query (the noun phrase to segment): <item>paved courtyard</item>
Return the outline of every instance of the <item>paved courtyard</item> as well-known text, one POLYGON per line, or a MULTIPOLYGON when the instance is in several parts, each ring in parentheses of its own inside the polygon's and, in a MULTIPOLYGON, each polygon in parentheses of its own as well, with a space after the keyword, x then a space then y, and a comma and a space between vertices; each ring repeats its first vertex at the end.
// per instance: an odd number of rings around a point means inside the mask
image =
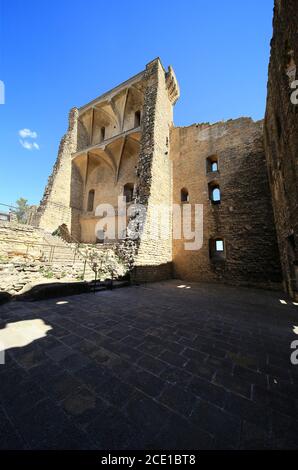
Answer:
POLYGON ((282 294, 220 285, 197 284, 169 281, 163 283, 132 287, 98 293, 34 302, 16 302, 0 306, 0 341, 10 341, 11 347, 6 352, 6 364, 0 366, 0 449, 237 449, 298 448, 298 366, 290 365, 291 342, 298 339, 298 308, 282 294))

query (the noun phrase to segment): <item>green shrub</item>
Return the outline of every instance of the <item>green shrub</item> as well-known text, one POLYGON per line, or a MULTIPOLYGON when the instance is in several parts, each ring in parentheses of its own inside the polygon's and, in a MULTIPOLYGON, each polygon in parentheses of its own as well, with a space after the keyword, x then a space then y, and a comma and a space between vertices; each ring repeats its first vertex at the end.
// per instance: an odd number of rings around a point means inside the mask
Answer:
POLYGON ((54 277, 54 273, 52 271, 48 270, 47 270, 43 272, 43 276, 46 278, 50 279, 54 277))

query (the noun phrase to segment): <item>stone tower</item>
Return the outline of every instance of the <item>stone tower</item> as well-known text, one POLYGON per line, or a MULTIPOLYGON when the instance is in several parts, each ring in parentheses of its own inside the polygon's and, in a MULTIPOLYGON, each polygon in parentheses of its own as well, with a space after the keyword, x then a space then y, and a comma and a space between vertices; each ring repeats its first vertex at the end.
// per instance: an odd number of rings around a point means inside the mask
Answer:
MULTIPOLYGON (((131 237, 135 242, 133 252, 135 269, 132 274, 139 281, 153 281, 175 277, 192 281, 209 281, 268 287, 280 287, 280 267, 264 148, 263 121, 254 122, 248 117, 224 122, 195 124, 187 127, 175 127, 173 123, 173 108, 179 97, 179 88, 172 66, 165 70, 158 57, 146 65, 144 70, 78 109, 71 110, 68 130, 61 142, 57 160, 37 213, 39 227, 52 232, 65 223, 73 238, 83 243, 116 243, 128 236, 125 248, 131 247, 131 237), (182 236, 174 237, 173 214, 187 210, 193 216, 199 206, 203 217, 201 227, 201 245, 185 248, 184 229, 182 236), (134 239, 132 228, 141 228, 139 236, 134 239), (142 214, 132 213, 141 206, 142 214), (108 226, 116 229, 112 236, 108 226)), ((191 232, 196 219, 186 220, 191 232)))
POLYGON ((144 95, 142 134, 137 172, 138 180, 136 196, 138 202, 142 204, 147 208, 143 231, 136 260, 136 274, 138 279, 143 280, 149 279, 154 280, 171 277, 172 245, 172 218, 171 214, 172 204, 172 164, 169 153, 170 131, 173 124, 173 106, 179 97, 179 87, 174 72, 170 66, 166 73, 158 58, 147 65, 145 73, 146 88, 144 95))
POLYGON ((66 224, 75 239, 83 242, 94 243, 99 241, 96 229, 99 218, 94 211, 99 204, 111 204, 117 213, 118 198, 126 196, 127 207, 135 200, 148 210, 144 224, 145 235, 150 229, 165 230, 162 242, 145 237, 140 242, 136 263, 138 276, 142 278, 151 278, 170 277, 170 265, 172 257, 172 239, 171 218, 169 214, 167 223, 160 224, 160 220, 154 221, 153 210, 154 205, 162 205, 170 209, 172 202, 172 175, 169 151, 169 139, 170 129, 173 123, 173 107, 179 96, 179 87, 172 67, 165 71, 158 57, 148 64, 142 72, 78 109, 71 109, 69 120, 69 128, 60 145, 58 156, 37 213, 37 222, 39 227, 52 232, 62 224, 66 224))
POLYGON ((298 8, 296 0, 275 0, 273 28, 274 32, 271 44, 271 54, 269 70, 267 106, 266 110, 264 138, 269 178, 271 189, 277 235, 285 289, 294 298, 298 299, 298 90, 298 75, 297 71, 298 59, 298 8))
POLYGON ((77 108, 73 108, 69 114, 69 126, 67 131, 61 140, 57 158, 52 173, 49 178, 43 197, 34 217, 34 224, 49 232, 53 232, 60 224, 65 223, 69 228, 71 225, 71 209, 70 202, 72 171, 72 167, 71 160, 73 152, 75 152, 77 147, 77 136, 78 114, 77 108))

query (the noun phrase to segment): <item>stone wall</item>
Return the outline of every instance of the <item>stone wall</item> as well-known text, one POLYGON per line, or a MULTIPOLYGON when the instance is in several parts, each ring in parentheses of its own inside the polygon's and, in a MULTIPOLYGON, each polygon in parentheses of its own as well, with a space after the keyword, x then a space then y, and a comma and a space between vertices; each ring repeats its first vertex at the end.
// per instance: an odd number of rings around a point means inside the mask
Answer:
MULTIPOLYGON (((89 190, 95 190, 94 207, 101 202, 115 204, 126 183, 134 184, 134 200, 147 209, 143 224, 143 234, 136 244, 134 255, 135 265, 133 276, 135 280, 160 280, 174 275, 186 280, 217 281, 268 287, 278 286, 281 279, 279 259, 263 141, 263 122, 254 122, 247 117, 214 124, 204 124, 173 128, 173 107, 179 96, 179 87, 172 67, 165 71, 158 58, 147 64, 145 71, 81 108, 70 110, 69 128, 60 145, 58 157, 35 218, 39 226, 51 232, 66 223, 72 236, 81 241, 95 242, 95 209, 86 211, 89 190), (204 208, 203 245, 199 250, 186 250, 183 239, 173 240, 173 223, 171 211, 174 203, 182 206, 199 204, 204 208), (217 186, 221 189, 220 205, 210 202, 211 189, 217 186), (223 252, 214 256, 214 244, 217 239, 223 242, 223 252), (103 142, 98 142, 98 130, 102 125, 108 127, 103 142), (135 111, 141 112, 141 125, 134 126, 135 111), (184 187, 190 200, 181 203, 181 191, 184 187), (217 161, 218 170, 210 171, 212 161, 217 161), (88 145, 97 143, 90 151, 88 145), (157 206, 161 210, 157 216, 157 206)), ((281 30, 273 39, 265 135, 268 164, 284 272, 288 273, 290 260, 294 267, 297 226, 297 169, 295 157, 297 135, 294 118, 296 110, 294 106, 284 109, 290 81, 296 72, 297 55, 292 45, 296 36, 293 27, 285 39, 286 25, 283 21, 284 3, 280 1, 276 3, 276 30, 281 30), (280 84, 278 55, 275 50, 280 48, 279 35, 286 41, 287 56, 286 71, 280 84), (285 94, 275 94, 274 90, 287 84, 285 94), (291 124, 285 123, 285 113, 295 113, 288 118, 291 124), (285 155, 289 155, 288 162, 283 161, 285 155), (286 237, 287 245, 282 244, 286 237)), ((293 290, 293 278, 286 281, 293 290)))
POLYGON ((8 244, 14 248, 12 249, 18 250, 18 245, 22 245, 30 243, 34 244, 39 243, 44 243, 43 232, 29 225, 25 224, 21 224, 14 222, 0 221, 0 255, 6 253, 8 248, 8 244))
POLYGON ((132 270, 131 277, 132 282, 139 282, 143 283, 150 282, 156 282, 173 278, 173 267, 172 262, 156 265, 137 266, 132 270))
POLYGON ((70 232, 73 239, 77 241, 81 241, 81 233, 80 216, 83 209, 83 199, 84 183, 78 168, 77 168, 73 162, 71 164, 71 180, 70 195, 71 217, 70 232))
POLYGON ((91 245, 81 244, 78 252, 76 245, 65 241, 69 241, 69 234, 65 226, 60 227, 60 236, 56 236, 46 233, 42 230, 28 225, 0 221, 0 299, 3 293, 18 294, 29 290, 34 286, 61 280, 65 283, 77 281, 94 279, 93 262, 102 268, 97 272, 97 278, 101 280, 110 279, 112 275, 114 279, 125 275, 130 264, 128 253, 115 253, 112 247, 102 247, 91 245))
POLYGON ((265 121, 265 146, 268 168, 279 247, 284 280, 284 287, 289 294, 298 299, 298 104, 291 103, 291 97, 294 91, 291 85, 298 77, 297 69, 298 61, 298 9, 297 0, 275 0, 273 28, 274 32, 271 44, 271 54, 269 72, 267 105, 265 121))
POLYGON ((203 204, 203 247, 195 251, 185 249, 184 240, 173 240, 173 260, 175 276, 182 279, 200 281, 221 281, 237 284, 263 286, 273 286, 280 281, 280 273, 277 247, 263 145, 262 122, 254 122, 247 117, 211 125, 205 124, 172 129, 170 147, 173 164, 173 202, 181 205, 181 188, 187 189, 189 196, 189 204, 203 204), (208 183, 218 184, 222 195, 220 204, 213 204, 210 200, 208 183), (210 256, 210 240, 222 239, 224 243, 224 252, 219 256, 210 256), (213 161, 217 159, 218 171, 212 172, 207 165, 209 156, 213 161))
POLYGON ((70 112, 69 117, 69 125, 68 130, 62 139, 59 147, 58 156, 53 168, 52 174, 50 176, 42 199, 35 216, 33 223, 39 227, 51 232, 55 230, 64 222, 70 229, 71 225, 72 211, 70 206, 72 169, 71 158, 71 154, 76 151, 77 145, 77 130, 78 112, 77 108, 73 108, 70 112))
MULTIPOLYGON (((80 238, 82 242, 91 243, 96 243, 96 225, 99 219, 95 214, 95 208, 102 204, 109 204, 117 210, 118 202, 118 198, 123 198, 124 186, 128 183, 134 185, 136 177, 136 168, 138 157, 137 149, 130 149, 129 140, 127 140, 122 156, 117 179, 114 170, 104 161, 97 157, 92 166, 92 161, 90 157, 89 170, 87 174, 85 187, 81 199, 83 203, 80 219, 80 228, 81 226, 80 238), (94 203, 92 211, 88 211, 88 197, 90 189, 95 191, 94 199, 94 203)), ((78 187, 77 182, 74 186, 76 190, 78 187)), ((75 194, 81 194, 80 192, 74 191, 75 194)), ((117 230, 117 219, 115 225, 117 230)))
POLYGON ((143 232, 136 259, 136 272, 142 278, 158 279, 169 276, 169 269, 164 269, 172 259, 172 220, 170 214, 170 209, 172 205, 172 171, 168 148, 169 138, 169 131, 173 118, 173 103, 166 82, 166 74, 158 58, 147 65, 145 75, 146 85, 142 123, 142 132, 140 153, 137 170, 138 179, 136 192, 137 196, 136 202, 144 205, 147 209, 143 232), (163 206, 168 212, 167 216, 160 215, 157 219, 155 210, 156 206, 163 206), (154 271, 154 277, 147 274, 154 271), (163 233, 162 237, 158 237, 158 233, 163 233), (161 272, 159 276, 159 267, 161 272))

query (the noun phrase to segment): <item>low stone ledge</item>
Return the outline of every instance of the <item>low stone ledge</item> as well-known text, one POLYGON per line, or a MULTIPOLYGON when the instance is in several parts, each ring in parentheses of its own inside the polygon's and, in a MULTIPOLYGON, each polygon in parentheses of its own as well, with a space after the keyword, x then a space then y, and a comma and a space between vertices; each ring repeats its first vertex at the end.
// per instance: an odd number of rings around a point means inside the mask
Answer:
POLYGON ((90 292, 90 286, 88 282, 81 281, 83 282, 69 282, 65 283, 63 282, 47 283, 35 285, 30 288, 24 292, 13 296, 13 299, 17 301, 24 301, 41 300, 49 298, 64 296, 69 296, 84 293, 90 292))
POLYGON ((46 282, 46 283, 27 286, 26 290, 19 294, 12 295, 7 292, 0 292, 0 305, 11 300, 18 301, 27 301, 44 300, 49 298, 62 297, 87 293, 98 292, 104 290, 111 290, 122 287, 126 287, 130 285, 130 281, 126 280, 116 280, 112 282, 103 281, 99 282, 94 285, 94 281, 68 282, 46 282))
POLYGON ((132 272, 131 277, 132 281, 137 283, 156 282, 172 279, 173 277, 173 267, 172 262, 162 264, 158 265, 135 266, 132 272))

